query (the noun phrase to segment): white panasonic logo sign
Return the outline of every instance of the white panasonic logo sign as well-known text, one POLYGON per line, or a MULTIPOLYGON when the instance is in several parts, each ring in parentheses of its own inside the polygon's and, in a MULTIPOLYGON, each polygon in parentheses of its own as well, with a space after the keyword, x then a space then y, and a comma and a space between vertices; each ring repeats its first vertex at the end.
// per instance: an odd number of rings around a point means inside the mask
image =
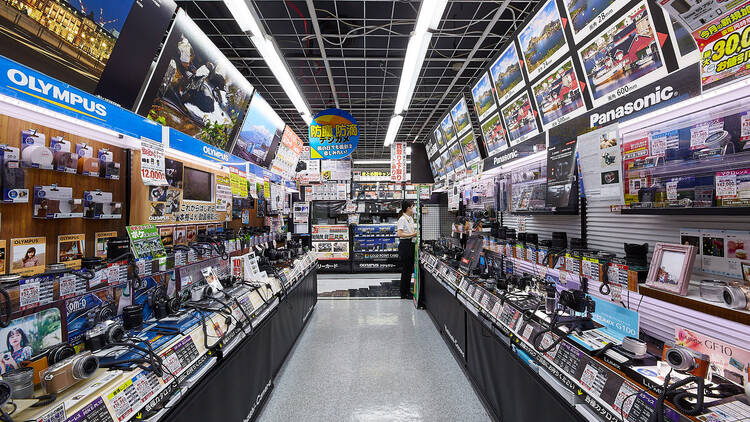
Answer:
MULTIPOLYGON (((98 116, 107 117, 107 110, 105 104, 93 101, 80 95, 61 88, 49 82, 46 82, 33 76, 28 76, 20 70, 11 68, 7 72, 8 79, 14 84, 43 95, 56 101, 65 103, 73 107, 82 106, 86 111, 97 114, 98 116)), ((43 99, 49 102, 51 100, 43 99)))
POLYGON ((607 123, 660 103, 670 99, 677 94, 671 86, 667 86, 663 88, 657 86, 654 91, 644 96, 602 113, 592 113, 590 116, 590 127, 607 123))
POLYGON ((518 157, 518 152, 519 151, 515 150, 511 152, 506 154, 497 156, 493 159, 493 163, 494 165, 498 165, 518 157))

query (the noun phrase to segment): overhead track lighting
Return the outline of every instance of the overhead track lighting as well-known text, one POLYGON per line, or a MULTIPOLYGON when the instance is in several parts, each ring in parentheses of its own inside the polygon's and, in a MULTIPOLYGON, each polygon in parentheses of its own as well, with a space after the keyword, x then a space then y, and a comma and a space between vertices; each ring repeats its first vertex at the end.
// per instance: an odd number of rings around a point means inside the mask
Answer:
POLYGON ((275 43, 271 37, 265 35, 257 18, 249 6, 246 0, 224 0, 224 2, 239 25, 242 31, 250 33, 252 42, 274 75, 278 82, 308 126, 312 121, 312 115, 306 102, 280 53, 275 43))
POLYGON ((399 115, 396 115, 391 117, 385 138, 384 146, 390 146, 394 141, 399 129, 403 119, 403 116, 399 115))
POLYGON ((416 24, 408 43, 395 104, 394 115, 389 125, 389 129, 385 139, 385 146, 390 145, 394 140, 399 128, 401 120, 395 125, 394 133, 391 133, 391 129, 394 125, 394 118, 401 115, 409 107, 432 35, 431 31, 437 29, 446 6, 448 0, 424 0, 421 5, 416 24))

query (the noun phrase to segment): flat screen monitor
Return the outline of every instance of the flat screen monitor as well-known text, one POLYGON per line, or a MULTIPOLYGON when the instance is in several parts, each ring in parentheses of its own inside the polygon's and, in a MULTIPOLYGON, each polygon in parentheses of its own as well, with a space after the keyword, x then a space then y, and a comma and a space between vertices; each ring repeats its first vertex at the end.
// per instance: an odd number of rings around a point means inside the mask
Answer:
POLYGON ((231 153, 267 169, 276 155, 277 149, 285 128, 285 123, 264 99, 256 92, 253 96, 243 125, 235 142, 231 153))
POLYGON ((183 199, 190 201, 198 201, 211 202, 213 186, 211 173, 195 169, 185 166, 183 170, 183 199))
POLYGON ((468 274, 476 268, 483 250, 483 238, 477 235, 472 235, 468 240, 462 257, 460 263, 460 268, 464 273, 468 274))

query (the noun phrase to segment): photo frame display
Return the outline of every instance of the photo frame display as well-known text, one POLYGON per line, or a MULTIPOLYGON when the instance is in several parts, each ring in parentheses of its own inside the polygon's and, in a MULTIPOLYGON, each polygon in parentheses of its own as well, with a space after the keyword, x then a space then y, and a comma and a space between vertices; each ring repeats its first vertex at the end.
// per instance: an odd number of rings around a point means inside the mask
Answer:
POLYGON ((497 104, 494 100, 492 86, 489 75, 485 72, 482 76, 472 88, 472 94, 478 119, 480 121, 482 121, 489 116, 497 109, 497 104))
POLYGON ((518 34, 518 39, 529 81, 533 81, 538 76, 543 73, 569 50, 565 37, 559 11, 555 0, 547 0, 534 16, 518 34))
POLYGON ((655 289, 661 290, 683 296, 687 294, 691 272, 697 252, 697 248, 692 245, 687 245, 663 243, 660 242, 655 245, 651 263, 646 281, 646 285, 655 289))
POLYGON ((448 113, 442 120, 439 127, 442 134, 447 144, 449 145, 455 141, 457 137, 452 120, 450 113, 448 113))
POLYGON ((511 147, 516 145, 538 134, 539 130, 536 119, 535 112, 531 104, 528 93, 524 90, 521 94, 508 104, 502 111, 503 118, 506 126, 511 147))

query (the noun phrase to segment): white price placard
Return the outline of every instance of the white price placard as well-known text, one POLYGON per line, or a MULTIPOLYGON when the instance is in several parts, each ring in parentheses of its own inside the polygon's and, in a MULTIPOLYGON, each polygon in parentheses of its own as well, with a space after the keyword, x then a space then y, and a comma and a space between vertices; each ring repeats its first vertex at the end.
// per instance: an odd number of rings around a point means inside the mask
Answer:
POLYGON ((144 184, 150 186, 164 186, 168 185, 165 175, 165 164, 164 149, 163 144, 146 139, 141 139, 141 177, 144 184))

